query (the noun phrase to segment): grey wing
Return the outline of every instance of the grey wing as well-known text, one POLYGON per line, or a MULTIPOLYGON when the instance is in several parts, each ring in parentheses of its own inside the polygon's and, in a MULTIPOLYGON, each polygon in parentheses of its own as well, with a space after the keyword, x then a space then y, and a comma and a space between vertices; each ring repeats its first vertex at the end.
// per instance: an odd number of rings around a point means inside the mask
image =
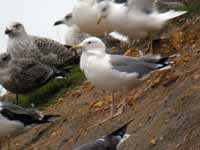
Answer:
POLYGON ((106 142, 98 140, 92 143, 82 145, 72 150, 109 150, 106 142))
POLYGON ((117 55, 110 55, 110 62, 112 66, 112 69, 116 70, 120 72, 133 73, 138 73, 139 77, 142 77, 152 71, 158 69, 159 65, 155 63, 146 62, 142 60, 140 60, 137 58, 125 56, 117 55))
POLYGON ((135 9, 141 10, 142 11, 148 14, 153 12, 156 8, 156 0, 128 0, 128 6, 130 10, 135 9))
POLYGON ((51 65, 61 65, 69 60, 74 57, 75 54, 74 53, 72 50, 67 48, 63 45, 58 42, 55 41, 50 39, 37 37, 33 36, 33 41, 34 43, 37 47, 41 53, 41 59, 40 61, 46 64, 51 65))
POLYGON ((2 105, 3 105, 3 109, 7 110, 13 113, 14 114, 28 114, 28 111, 20 106, 13 104, 4 102, 2 105))

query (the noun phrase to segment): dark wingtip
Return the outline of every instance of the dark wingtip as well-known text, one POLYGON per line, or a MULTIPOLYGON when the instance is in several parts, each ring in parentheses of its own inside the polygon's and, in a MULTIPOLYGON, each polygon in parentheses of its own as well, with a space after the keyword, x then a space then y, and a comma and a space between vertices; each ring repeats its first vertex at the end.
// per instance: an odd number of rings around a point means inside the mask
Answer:
POLYGON ((110 134, 108 135, 117 136, 121 136, 123 139, 123 137, 126 132, 128 125, 135 119, 132 119, 129 121, 124 125, 116 130, 110 134))

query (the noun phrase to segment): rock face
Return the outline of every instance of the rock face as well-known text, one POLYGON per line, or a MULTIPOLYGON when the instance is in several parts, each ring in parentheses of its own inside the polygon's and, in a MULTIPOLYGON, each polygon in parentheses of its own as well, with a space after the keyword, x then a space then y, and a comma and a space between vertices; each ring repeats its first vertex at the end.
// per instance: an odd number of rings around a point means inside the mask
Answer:
MULTIPOLYGON (((121 145, 119 149, 124 150, 200 150, 200 33, 200 20, 198 16, 197 17, 180 19, 180 22, 175 25, 170 25, 168 29, 164 32, 165 38, 157 41, 155 49, 160 51, 165 54, 173 52, 179 53, 180 57, 174 59, 174 63, 171 70, 154 74, 141 86, 129 93, 129 105, 126 110, 126 113, 102 124, 98 123, 109 115, 110 96, 95 89, 89 83, 85 83, 81 86, 70 92, 65 94, 57 103, 48 108, 47 112, 61 114, 61 119, 54 123, 24 131, 24 133, 14 138, 14 141, 11 145, 11 149, 24 150, 71 150, 76 146, 96 139, 112 131, 126 123, 129 119, 135 119, 128 127, 128 132, 132 136, 121 145)), ((3 150, 7 148, 5 142, 3 150)))

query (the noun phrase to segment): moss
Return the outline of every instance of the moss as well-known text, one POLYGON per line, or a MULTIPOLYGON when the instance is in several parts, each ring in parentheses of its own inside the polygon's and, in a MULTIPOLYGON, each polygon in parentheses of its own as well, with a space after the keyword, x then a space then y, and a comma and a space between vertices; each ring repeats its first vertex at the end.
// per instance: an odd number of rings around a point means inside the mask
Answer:
POLYGON ((36 107, 38 107, 43 108, 50 105, 51 104, 55 103, 58 98, 62 96, 66 92, 71 90, 82 83, 83 82, 85 78, 84 75, 78 66, 73 66, 73 68, 71 71, 65 78, 61 79, 56 79, 52 80, 48 83, 39 89, 35 91, 35 92, 28 96, 20 96, 19 99, 19 105, 26 107, 30 107, 32 102, 36 107))

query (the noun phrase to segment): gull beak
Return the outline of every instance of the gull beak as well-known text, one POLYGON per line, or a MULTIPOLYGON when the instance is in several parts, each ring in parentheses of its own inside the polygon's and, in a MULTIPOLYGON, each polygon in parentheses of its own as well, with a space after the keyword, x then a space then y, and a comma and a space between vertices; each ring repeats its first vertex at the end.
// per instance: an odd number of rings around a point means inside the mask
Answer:
POLYGON ((9 29, 6 29, 4 33, 7 35, 11 33, 13 31, 9 29))
POLYGON ((54 24, 54 26, 55 26, 59 25, 64 24, 63 20, 58 20, 60 21, 56 21, 54 24))
POLYGON ((78 45, 76 45, 72 47, 76 52, 76 53, 80 54, 81 52, 82 47, 79 43, 78 45))
POLYGON ((76 49, 77 50, 82 48, 83 47, 79 44, 74 46, 73 45, 73 49, 76 49))
POLYGON ((97 19, 97 25, 99 25, 103 19, 103 16, 99 16, 97 19))

